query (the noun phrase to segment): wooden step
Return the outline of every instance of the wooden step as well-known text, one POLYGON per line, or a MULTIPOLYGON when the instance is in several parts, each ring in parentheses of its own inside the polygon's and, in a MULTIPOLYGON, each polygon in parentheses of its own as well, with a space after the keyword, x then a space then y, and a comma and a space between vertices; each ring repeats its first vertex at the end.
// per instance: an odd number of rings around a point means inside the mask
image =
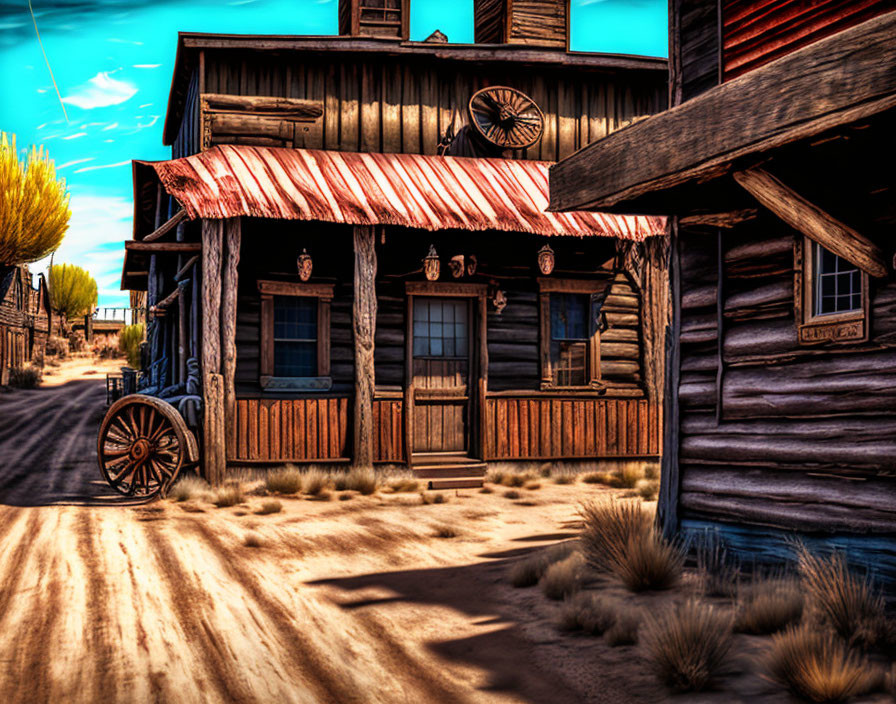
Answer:
POLYGON ((449 464, 415 465, 412 468, 416 476, 422 479, 441 479, 458 478, 485 477, 487 466, 485 463, 478 462, 476 463, 471 463, 448 465, 449 464))
POLYGON ((430 453, 414 453, 412 456, 412 465, 454 465, 481 464, 480 460, 470 457, 466 453, 460 452, 434 452, 430 453))
POLYGON ((471 488, 478 488, 483 486, 483 477, 467 477, 463 478, 431 479, 428 483, 428 489, 433 490, 471 488))

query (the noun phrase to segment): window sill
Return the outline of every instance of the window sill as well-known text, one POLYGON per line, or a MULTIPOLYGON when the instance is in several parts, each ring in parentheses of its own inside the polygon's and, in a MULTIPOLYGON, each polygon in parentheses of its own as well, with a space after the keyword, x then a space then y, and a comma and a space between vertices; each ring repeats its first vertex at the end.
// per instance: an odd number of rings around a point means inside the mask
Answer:
POLYGON ((262 376, 260 379, 260 385, 265 391, 272 392, 280 391, 285 392, 303 391, 308 392, 324 392, 329 391, 332 387, 332 378, 328 376, 310 377, 288 377, 262 376))

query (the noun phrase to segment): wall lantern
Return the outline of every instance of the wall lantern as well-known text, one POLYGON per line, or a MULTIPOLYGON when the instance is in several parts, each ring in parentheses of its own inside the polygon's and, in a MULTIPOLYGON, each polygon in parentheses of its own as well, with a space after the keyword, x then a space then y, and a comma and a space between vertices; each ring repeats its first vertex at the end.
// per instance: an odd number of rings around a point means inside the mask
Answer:
POLYGON ((440 261, 434 245, 431 244, 427 255, 423 260, 425 277, 430 281, 434 281, 438 279, 440 274, 440 261))
POLYGON ((545 244, 538 252, 537 259, 540 272, 544 275, 550 275, 554 269, 555 261, 554 252, 548 244, 545 244))
POLYGON ((297 266, 299 277, 301 281, 308 281, 310 278, 312 273, 313 265, 312 257, 308 254, 306 249, 303 248, 302 253, 297 258, 297 266))
POLYGON ((452 257, 449 261, 449 268, 453 278, 459 278, 463 276, 465 270, 464 255, 459 254, 452 257))

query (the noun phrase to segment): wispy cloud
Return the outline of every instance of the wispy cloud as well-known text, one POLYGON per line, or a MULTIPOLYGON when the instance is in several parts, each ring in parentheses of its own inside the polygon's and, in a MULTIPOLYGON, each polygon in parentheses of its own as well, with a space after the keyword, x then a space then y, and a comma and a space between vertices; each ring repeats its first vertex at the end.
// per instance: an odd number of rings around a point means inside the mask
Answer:
POLYGON ((138 46, 142 46, 144 42, 131 40, 126 40, 118 38, 108 38, 107 41, 114 43, 135 45, 138 46))
POLYGON ((110 168, 118 167, 131 164, 130 160, 125 161, 119 162, 111 164, 96 166, 85 167, 78 169, 73 173, 80 173, 103 169, 110 168))
POLYGON ((73 160, 64 163, 56 167, 56 170, 59 171, 70 166, 91 161, 94 161, 94 156, 89 158, 85 158, 73 160))
POLYGON ((80 132, 65 137, 62 139, 66 140, 70 140, 82 137, 87 136, 87 132, 80 132))
POLYGON ((120 123, 114 122, 107 126, 102 129, 102 131, 109 131, 114 129, 118 127, 120 123))
POLYGON ((157 68, 161 66, 161 64, 136 64, 132 66, 134 67, 132 68, 146 69, 152 69, 157 68))
POLYGON ((139 90, 131 83, 112 78, 109 72, 100 72, 83 84, 75 88, 70 95, 63 98, 63 102, 71 104, 84 109, 106 107, 123 103, 133 97, 139 90))

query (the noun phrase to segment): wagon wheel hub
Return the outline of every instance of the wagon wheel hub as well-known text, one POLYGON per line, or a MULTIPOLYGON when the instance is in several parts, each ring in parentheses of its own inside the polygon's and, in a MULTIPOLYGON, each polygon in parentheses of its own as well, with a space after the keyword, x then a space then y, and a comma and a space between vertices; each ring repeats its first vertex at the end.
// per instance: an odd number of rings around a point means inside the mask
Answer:
POLYGON ((130 456, 133 461, 140 463, 144 462, 151 453, 152 447, 148 440, 144 438, 139 438, 132 446, 130 452, 130 456))

